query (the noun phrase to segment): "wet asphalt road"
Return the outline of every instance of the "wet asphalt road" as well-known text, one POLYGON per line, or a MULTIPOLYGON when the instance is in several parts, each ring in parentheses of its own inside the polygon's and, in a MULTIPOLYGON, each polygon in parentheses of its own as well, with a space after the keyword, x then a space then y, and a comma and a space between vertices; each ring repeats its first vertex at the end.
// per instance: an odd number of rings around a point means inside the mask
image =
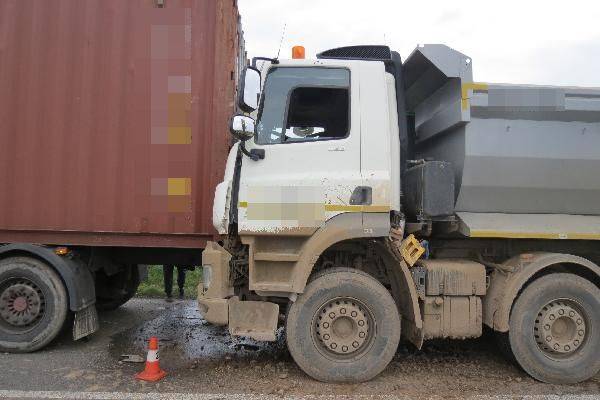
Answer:
POLYGON ((282 339, 273 343, 260 343, 249 340, 231 338, 224 328, 207 325, 199 315, 194 301, 167 303, 158 299, 134 299, 118 310, 100 314, 101 330, 86 341, 73 342, 67 331, 47 349, 31 354, 0 354, 0 398, 132 398, 134 392, 138 398, 170 398, 172 393, 184 393, 178 398, 243 398, 260 398, 266 395, 274 398, 312 396, 396 396, 400 398, 453 398, 483 396, 513 396, 520 399, 525 395, 543 398, 549 395, 563 395, 567 398, 600 398, 600 375, 582 384, 571 386, 548 385, 534 381, 518 368, 500 356, 493 341, 486 338, 469 341, 447 341, 428 343, 422 351, 402 343, 393 362, 379 377, 368 383, 339 385, 321 383, 310 379, 294 365, 282 339), (161 366, 170 374, 158 383, 141 382, 132 378, 144 365, 120 362, 120 355, 135 354, 145 357, 146 339, 153 335, 159 336, 161 366))

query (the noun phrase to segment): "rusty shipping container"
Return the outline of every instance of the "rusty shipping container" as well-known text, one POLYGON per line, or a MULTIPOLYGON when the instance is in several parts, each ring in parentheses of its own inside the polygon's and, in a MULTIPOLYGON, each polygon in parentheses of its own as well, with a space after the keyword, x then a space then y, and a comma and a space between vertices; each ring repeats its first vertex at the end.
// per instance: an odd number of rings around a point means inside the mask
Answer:
POLYGON ((17 242, 98 246, 199 248, 214 234, 211 221, 214 186, 221 180, 230 140, 226 123, 233 112, 238 73, 245 60, 237 3, 231 0, 1 0, 0 5, 0 244, 17 242))

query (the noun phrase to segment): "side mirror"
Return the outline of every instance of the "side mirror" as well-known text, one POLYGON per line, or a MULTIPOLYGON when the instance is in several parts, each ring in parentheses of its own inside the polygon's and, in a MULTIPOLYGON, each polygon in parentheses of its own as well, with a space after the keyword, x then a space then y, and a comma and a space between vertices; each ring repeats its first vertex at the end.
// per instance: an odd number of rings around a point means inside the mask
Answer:
POLYGON ((230 131, 233 136, 243 142, 250 139, 254 136, 255 132, 255 120, 250 117, 242 115, 236 115, 231 118, 230 123, 230 131))
POLYGON ((261 90, 261 75, 259 70, 253 67, 248 67, 244 69, 241 78, 241 84, 239 92, 238 105, 242 111, 250 113, 258 108, 258 102, 261 90))

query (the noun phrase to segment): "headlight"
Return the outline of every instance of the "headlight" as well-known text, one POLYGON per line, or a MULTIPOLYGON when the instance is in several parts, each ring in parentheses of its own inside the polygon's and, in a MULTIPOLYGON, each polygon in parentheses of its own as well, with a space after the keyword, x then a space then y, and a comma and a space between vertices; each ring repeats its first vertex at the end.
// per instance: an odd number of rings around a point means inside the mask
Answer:
POLYGON ((204 265, 203 268, 203 272, 202 279, 204 288, 207 289, 210 287, 212 280, 212 267, 209 265, 204 265))

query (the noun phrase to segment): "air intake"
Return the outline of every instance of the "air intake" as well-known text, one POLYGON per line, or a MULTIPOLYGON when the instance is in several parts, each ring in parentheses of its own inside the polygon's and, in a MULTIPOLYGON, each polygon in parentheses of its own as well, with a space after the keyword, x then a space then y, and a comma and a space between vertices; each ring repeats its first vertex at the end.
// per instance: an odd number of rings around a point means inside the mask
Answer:
POLYGON ((376 45, 362 45, 358 46, 353 46, 341 47, 324 51, 316 55, 318 59, 353 59, 379 61, 387 61, 391 60, 391 51, 388 46, 376 45))

